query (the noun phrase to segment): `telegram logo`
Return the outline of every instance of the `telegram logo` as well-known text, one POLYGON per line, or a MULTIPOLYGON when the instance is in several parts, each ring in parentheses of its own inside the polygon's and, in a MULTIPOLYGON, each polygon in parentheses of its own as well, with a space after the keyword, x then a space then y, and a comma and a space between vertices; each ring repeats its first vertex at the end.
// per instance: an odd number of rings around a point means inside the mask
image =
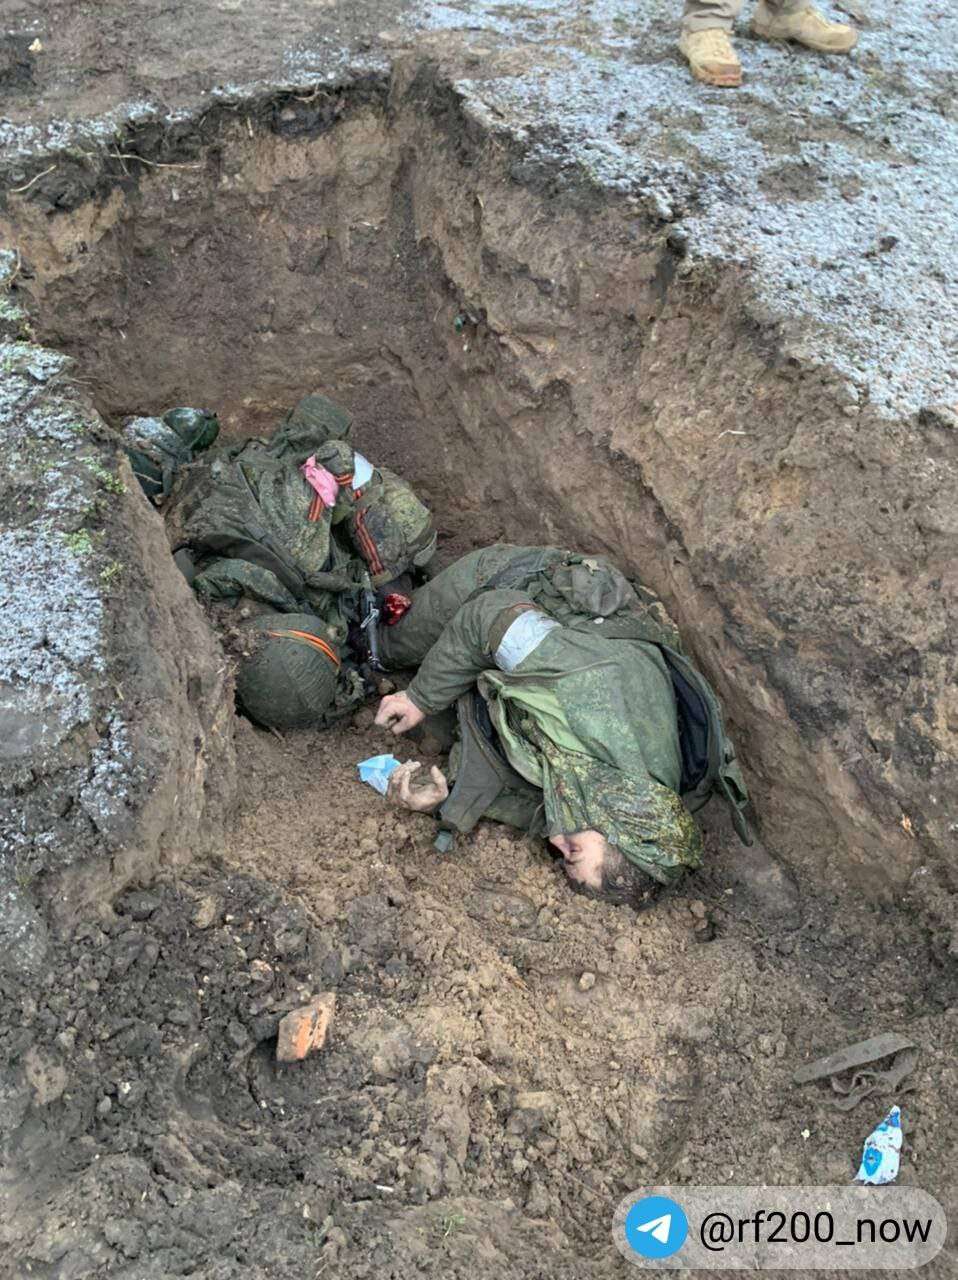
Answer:
POLYGON ((681 1248, 688 1236, 688 1221, 685 1213, 677 1202, 665 1196, 649 1196, 638 1201, 629 1209, 624 1226, 626 1238, 633 1250, 645 1258, 660 1259, 671 1256, 681 1248))

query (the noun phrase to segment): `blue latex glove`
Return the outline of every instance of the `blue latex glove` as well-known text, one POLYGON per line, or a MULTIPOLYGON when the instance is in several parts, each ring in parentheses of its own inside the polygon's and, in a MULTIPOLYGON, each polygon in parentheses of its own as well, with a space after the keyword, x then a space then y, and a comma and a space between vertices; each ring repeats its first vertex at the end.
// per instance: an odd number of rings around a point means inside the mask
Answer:
POLYGON ((399 765, 399 761, 389 753, 373 757, 358 763, 359 779, 371 786, 382 795, 386 794, 390 776, 399 765))

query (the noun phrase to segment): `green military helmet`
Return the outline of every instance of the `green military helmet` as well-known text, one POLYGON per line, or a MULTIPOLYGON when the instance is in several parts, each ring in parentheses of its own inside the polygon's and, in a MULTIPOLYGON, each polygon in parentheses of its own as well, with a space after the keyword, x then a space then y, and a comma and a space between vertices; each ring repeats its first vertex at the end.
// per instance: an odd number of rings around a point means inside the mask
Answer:
POLYGON ((202 452, 211 446, 218 436, 220 424, 215 414, 205 410, 187 407, 175 407, 163 415, 162 421, 174 431, 186 446, 194 452, 202 452))
POLYGON ((247 716, 261 725, 281 730, 322 726, 335 701, 341 659, 335 631, 314 614, 271 613, 252 618, 247 625, 249 654, 241 660, 236 679, 237 705, 247 716))
POLYGON ((312 393, 301 398, 287 416, 286 423, 291 426, 304 429, 330 440, 344 440, 348 438, 352 423, 348 413, 325 396, 317 393, 312 393))

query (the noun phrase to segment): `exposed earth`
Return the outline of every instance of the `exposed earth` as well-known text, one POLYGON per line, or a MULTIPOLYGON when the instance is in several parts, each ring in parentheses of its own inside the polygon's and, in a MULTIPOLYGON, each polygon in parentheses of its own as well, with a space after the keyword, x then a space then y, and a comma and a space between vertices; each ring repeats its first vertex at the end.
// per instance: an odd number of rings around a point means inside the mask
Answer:
MULTIPOLYGON (((52 948, 42 986, 4 1003, 5 1053, 23 1064, 23 1085, 6 1093, 7 1122, 19 1120, 7 1154, 17 1177, 5 1187, 3 1226, 8 1274, 20 1277, 268 1277, 359 1276, 606 1277, 630 1273, 610 1241, 611 1211, 625 1193, 646 1184, 843 1184, 854 1178, 864 1134, 894 1101, 903 1106, 907 1128, 902 1178, 943 1194, 953 1171, 949 1119, 958 1094, 954 974, 942 945, 908 915, 807 899, 725 831, 710 830, 708 872, 640 914, 573 896, 542 846, 488 823, 445 858, 434 852, 430 821, 386 808, 378 794, 356 782, 354 762, 388 746, 363 711, 357 728, 286 739, 238 724, 243 801, 220 858, 120 896, 112 919, 77 926, 52 948), (827 1084, 792 1086, 794 1068, 819 1051, 883 1028, 905 1029, 922 1047, 906 1093, 876 1093, 849 1113, 838 1112, 827 1084), (288 1068, 274 1062, 278 1017, 322 989, 337 991, 337 1013, 324 1051, 288 1068)), ((941 1256, 927 1274, 954 1274, 941 1256)))
MULTIPOLYGON (((896 1101, 906 1122, 902 1176, 958 1212, 951 1124, 958 1102, 955 625, 957 466, 955 12, 930 0, 845 6, 864 31, 858 53, 836 62, 742 39, 748 85, 735 96, 693 85, 675 54, 672 6, 543 0, 525 5, 360 3, 39 4, 0 0, 0 275, 0 1143, 0 1275, 22 1280, 440 1277, 595 1280, 632 1274, 610 1241, 614 1207, 629 1190, 661 1184, 847 1184, 868 1132, 896 1101), (126 416, 198 401, 219 410, 228 438, 268 429, 299 395, 318 386, 351 407, 363 451, 403 472, 435 509, 445 557, 493 539, 553 542, 611 554, 660 593, 722 697, 754 792, 760 844, 745 851, 712 807, 705 814, 705 871, 640 913, 574 897, 543 846, 488 823, 440 856, 428 820, 392 810, 356 777, 355 762, 396 745, 374 729, 369 708, 332 734, 273 736, 232 715, 232 664, 170 561, 161 521, 138 493, 113 431, 126 416), (793 1085, 802 1062, 884 1030, 909 1034, 920 1053, 904 1084, 842 1112, 828 1084, 793 1085), (327 1045, 299 1065, 274 1061, 280 1017, 327 990, 338 997, 327 1045)), ((957 1274, 953 1241, 924 1274, 957 1274)), ((431 760, 429 739, 396 754, 431 760)))

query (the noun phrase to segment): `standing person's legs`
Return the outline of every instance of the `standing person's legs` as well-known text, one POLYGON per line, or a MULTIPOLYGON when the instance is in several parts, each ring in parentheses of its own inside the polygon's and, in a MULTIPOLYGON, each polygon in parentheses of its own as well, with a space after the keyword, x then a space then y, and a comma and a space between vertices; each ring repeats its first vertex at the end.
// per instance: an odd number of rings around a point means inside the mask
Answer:
POLYGON ((718 86, 737 87, 741 82, 741 66, 729 36, 735 19, 741 10, 742 0, 686 0, 683 17, 679 48, 688 61, 693 76, 705 83, 718 86))

